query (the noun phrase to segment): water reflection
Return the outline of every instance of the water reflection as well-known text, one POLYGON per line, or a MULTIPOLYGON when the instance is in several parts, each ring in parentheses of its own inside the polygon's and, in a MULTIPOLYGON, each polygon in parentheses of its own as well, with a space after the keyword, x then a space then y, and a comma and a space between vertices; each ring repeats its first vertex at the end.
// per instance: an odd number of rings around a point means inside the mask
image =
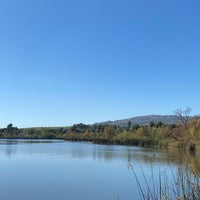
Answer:
POLYGON ((146 177, 149 177, 152 181, 152 167, 157 173, 163 172, 166 168, 170 166, 172 170, 180 174, 181 172, 188 173, 188 169, 193 173, 199 174, 200 160, 199 154, 174 150, 166 150, 143 148, 128 146, 102 145, 93 144, 88 142, 68 142, 60 140, 0 140, 0 179, 4 180, 4 184, 0 184, 1 198, 5 200, 9 199, 22 200, 41 200, 45 199, 52 200, 63 200, 67 199, 74 200, 79 200, 86 199, 90 200, 97 199, 102 200, 117 199, 116 195, 119 194, 119 198, 128 200, 137 199, 137 184, 133 181, 134 179, 130 174, 127 165, 133 167, 139 177, 143 176, 141 169, 144 171, 146 177), (12 193, 7 191, 13 191, 12 193))
POLYGON ((135 162, 139 165, 153 164, 170 165, 174 165, 178 166, 183 165, 187 165, 192 172, 200 176, 200 157, 199 152, 179 151, 177 149, 163 150, 158 149, 154 148, 153 149, 128 146, 102 145, 93 144, 88 142, 66 142, 62 140, 41 140, 7 139, 0 139, 0 155, 4 155, 10 157, 17 155, 17 154, 46 155, 53 157, 64 156, 67 158, 69 157, 75 159, 86 159, 101 160, 107 162, 113 162, 118 161, 126 163, 135 163, 135 162))
POLYGON ((44 140, 40 139, 42 140, 36 139, 34 140, 30 139, 32 140, 18 139, 0 139, 0 152, 1 156, 3 154, 7 156, 7 157, 11 157, 15 155, 16 155, 18 147, 18 145, 27 144, 38 144, 53 143, 64 142, 61 140, 44 140))
POLYGON ((32 144, 41 143, 50 143, 63 142, 63 140, 57 140, 41 139, 0 139, 0 145, 10 145, 27 143, 29 144, 34 143, 32 144))

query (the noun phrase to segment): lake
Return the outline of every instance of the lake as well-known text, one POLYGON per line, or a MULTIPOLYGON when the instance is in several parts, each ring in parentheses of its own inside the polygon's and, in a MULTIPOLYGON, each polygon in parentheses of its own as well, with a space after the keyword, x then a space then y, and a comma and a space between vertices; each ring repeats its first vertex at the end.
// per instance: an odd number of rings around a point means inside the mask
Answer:
MULTIPOLYGON (((134 174, 135 172, 142 186, 145 187, 144 174, 149 184, 153 183, 152 178, 152 173, 156 178, 159 173, 176 173, 180 165, 186 162, 193 163, 192 157, 180 152, 170 152, 153 149, 128 146, 102 145, 94 144, 87 142, 68 142, 60 140, 10 140, 2 139, 0 142, 0 199, 5 200, 96 200, 139 200, 138 185, 134 174)), ((195 170, 195 165, 199 166, 197 162, 190 167, 195 170)))

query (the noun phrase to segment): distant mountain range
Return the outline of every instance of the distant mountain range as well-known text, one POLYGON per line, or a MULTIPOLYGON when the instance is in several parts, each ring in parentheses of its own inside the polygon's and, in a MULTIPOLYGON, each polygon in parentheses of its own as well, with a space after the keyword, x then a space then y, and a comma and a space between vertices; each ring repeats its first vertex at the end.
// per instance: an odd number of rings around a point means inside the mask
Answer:
POLYGON ((129 120, 133 126, 135 124, 142 125, 146 125, 150 123, 151 122, 158 123, 156 122, 161 122, 165 124, 174 124, 179 121, 175 115, 149 115, 145 116, 141 116, 125 119, 117 120, 113 121, 109 121, 98 123, 96 124, 102 124, 115 125, 123 127, 127 127, 129 120))

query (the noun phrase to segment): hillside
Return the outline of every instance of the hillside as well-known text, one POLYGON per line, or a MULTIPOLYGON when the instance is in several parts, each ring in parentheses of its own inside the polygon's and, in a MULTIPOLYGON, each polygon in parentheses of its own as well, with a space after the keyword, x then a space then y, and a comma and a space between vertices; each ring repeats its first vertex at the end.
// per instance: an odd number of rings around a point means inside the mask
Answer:
POLYGON ((165 124, 175 124, 178 120, 176 116, 174 115, 149 115, 145 116, 141 116, 125 119, 117 120, 113 121, 109 121, 98 123, 96 124, 104 124, 115 125, 123 127, 127 126, 127 125, 129 121, 133 124, 146 125, 150 123, 151 122, 158 123, 156 122, 161 122, 165 124))

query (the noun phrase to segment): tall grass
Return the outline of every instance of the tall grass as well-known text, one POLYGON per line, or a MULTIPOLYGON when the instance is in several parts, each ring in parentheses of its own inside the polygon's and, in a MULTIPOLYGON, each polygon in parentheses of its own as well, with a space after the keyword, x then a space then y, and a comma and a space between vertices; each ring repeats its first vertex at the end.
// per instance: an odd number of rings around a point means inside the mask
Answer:
POLYGON ((130 163, 129 168, 131 171, 133 175, 137 185, 141 200, 200 200, 200 177, 197 175, 193 174, 187 166, 179 166, 177 172, 172 171, 171 167, 167 170, 161 171, 161 170, 156 174, 153 169, 153 167, 151 167, 151 175, 150 180, 147 176, 146 177, 144 172, 141 168, 139 175, 130 163))

